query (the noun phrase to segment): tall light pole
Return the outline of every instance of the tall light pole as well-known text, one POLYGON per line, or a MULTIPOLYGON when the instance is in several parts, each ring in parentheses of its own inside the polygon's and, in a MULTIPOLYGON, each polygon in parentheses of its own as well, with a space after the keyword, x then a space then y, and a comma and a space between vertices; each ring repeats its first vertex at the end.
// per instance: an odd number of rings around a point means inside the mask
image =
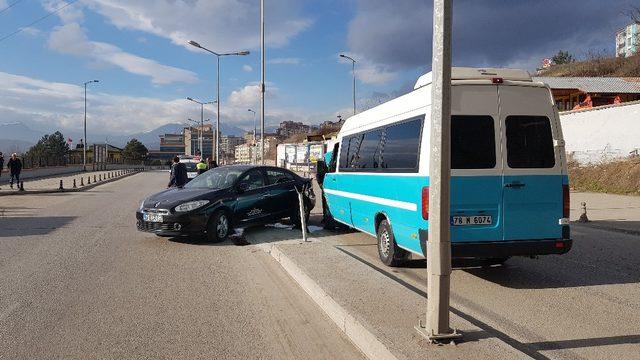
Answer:
MULTIPOLYGON (((201 105, 201 112, 200 129, 203 133, 204 119, 204 105, 207 105, 216 103, 218 101, 202 102, 194 99, 190 97, 187 97, 187 100, 194 102, 200 105, 201 105)), ((201 154, 201 158, 203 155, 203 136, 200 136, 199 143, 199 147, 201 154)))
MULTIPOLYGON (((248 109, 248 112, 252 112, 254 116, 253 120, 254 128, 253 136, 254 138, 254 142, 253 146, 256 147, 257 145, 257 137, 256 118, 256 111, 252 110, 253 109, 248 109)), ((254 151, 254 156, 255 154, 254 160, 254 164, 258 163, 257 162, 257 151, 254 151)))
POLYGON ((352 62, 352 66, 353 86, 353 115, 357 114, 356 113, 356 79, 355 68, 356 60, 349 56, 340 53, 340 57, 350 60, 352 62))
POLYGON ((261 140, 260 147, 261 161, 261 165, 264 165, 264 152, 265 110, 265 75, 266 65, 265 42, 265 7, 264 0, 260 0, 260 26, 261 48, 261 86, 260 90, 261 94, 261 140))
MULTIPOLYGON (((98 80, 90 80, 92 81, 85 82, 84 85, 84 134, 83 157, 83 171, 86 171, 86 149, 88 145, 87 138, 87 85, 93 83, 97 83, 100 81, 98 80)), ((95 157, 96 153, 95 155, 94 153, 94 159, 95 157)))
MULTIPOLYGON (((431 155, 429 169, 429 204, 428 215, 429 223, 428 232, 421 231, 419 236, 427 242, 427 291, 428 297, 427 304, 426 323, 424 327, 418 326, 417 331, 434 343, 454 340, 462 336, 450 328, 449 310, 450 298, 451 253, 450 230, 450 150, 451 94, 451 44, 452 22, 452 0, 433 0, 433 42, 431 110, 430 141, 431 155)), ((429 99, 424 99, 427 104, 429 99)))
POLYGON ((216 137, 216 162, 219 163, 219 139, 220 131, 219 127, 220 121, 220 63, 220 58, 226 56, 245 56, 251 53, 248 51, 243 51, 227 53, 218 53, 208 49, 202 46, 198 43, 192 40, 188 43, 193 46, 208 52, 216 56, 217 60, 217 105, 217 114, 216 137))

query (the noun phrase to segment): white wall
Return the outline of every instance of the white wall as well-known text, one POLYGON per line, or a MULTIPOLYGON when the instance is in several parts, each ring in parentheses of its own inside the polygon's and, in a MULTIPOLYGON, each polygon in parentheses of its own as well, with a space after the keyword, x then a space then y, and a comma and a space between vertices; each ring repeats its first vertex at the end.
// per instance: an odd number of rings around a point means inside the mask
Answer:
POLYGON ((567 155, 573 153, 573 158, 582 163, 592 163, 605 162, 628 156, 630 152, 640 148, 640 102, 631 102, 618 105, 604 106, 588 110, 564 112, 560 115, 566 146, 567 155))

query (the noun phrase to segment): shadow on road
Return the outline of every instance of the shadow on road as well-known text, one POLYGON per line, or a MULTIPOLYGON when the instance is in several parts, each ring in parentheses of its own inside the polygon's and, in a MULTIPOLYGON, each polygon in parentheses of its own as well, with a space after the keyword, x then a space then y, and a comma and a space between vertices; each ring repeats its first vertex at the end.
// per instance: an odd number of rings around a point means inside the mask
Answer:
POLYGON ((47 235, 73 221, 77 217, 62 216, 64 217, 4 217, 0 218, 0 237, 18 237, 38 235, 47 235))

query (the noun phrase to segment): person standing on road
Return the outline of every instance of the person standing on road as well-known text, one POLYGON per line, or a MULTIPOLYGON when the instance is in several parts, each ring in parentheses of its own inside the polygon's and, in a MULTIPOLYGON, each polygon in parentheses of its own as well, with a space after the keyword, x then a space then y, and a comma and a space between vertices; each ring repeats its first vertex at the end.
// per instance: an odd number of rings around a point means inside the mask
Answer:
POLYGON ((4 159, 3 154, 4 153, 0 152, 0 176, 1 178, 3 168, 4 166, 4 159))
POLYGON ((14 178, 16 182, 19 189, 20 185, 20 175, 22 168, 22 163, 20 159, 18 158, 16 153, 13 153, 10 159, 7 163, 7 168, 9 169, 11 178, 10 181, 10 186, 12 190, 13 188, 14 178))
POLYGON ((180 163, 180 160, 178 156, 174 157, 170 175, 170 181, 168 185, 169 188, 172 187, 182 188, 186 184, 188 179, 186 166, 184 163, 180 163))
POLYGON ((197 174, 199 175, 207 171, 208 169, 207 163, 206 163, 204 159, 200 159, 202 160, 196 164, 197 174))

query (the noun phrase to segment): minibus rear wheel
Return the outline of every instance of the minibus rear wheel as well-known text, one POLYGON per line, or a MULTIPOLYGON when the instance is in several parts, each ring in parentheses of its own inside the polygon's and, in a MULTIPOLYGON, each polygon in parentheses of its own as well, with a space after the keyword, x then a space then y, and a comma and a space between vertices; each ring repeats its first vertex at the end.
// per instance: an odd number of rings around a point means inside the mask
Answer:
POLYGON ((396 267, 401 265, 407 261, 410 255, 409 252, 398 247, 395 241, 394 235, 388 220, 385 219, 380 222, 377 229, 378 251, 381 260, 386 266, 396 267))

